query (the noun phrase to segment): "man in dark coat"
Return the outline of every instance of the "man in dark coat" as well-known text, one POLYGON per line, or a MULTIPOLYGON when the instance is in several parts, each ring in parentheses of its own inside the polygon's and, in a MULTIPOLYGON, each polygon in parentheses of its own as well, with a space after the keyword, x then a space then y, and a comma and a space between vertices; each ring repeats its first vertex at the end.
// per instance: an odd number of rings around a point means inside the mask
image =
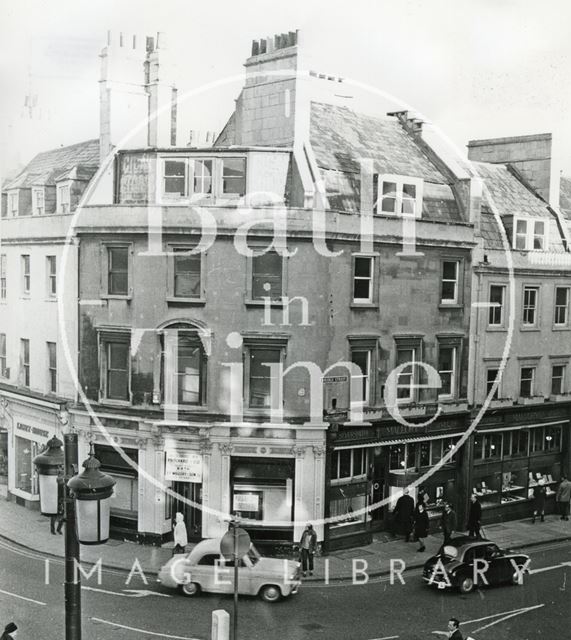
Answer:
POLYGON ((453 534, 457 529, 457 521, 456 514, 452 508, 451 503, 446 503, 444 509, 442 516, 441 523, 444 539, 443 544, 448 544, 453 534))
POLYGON ((9 622, 5 627, 4 631, 0 637, 0 640, 12 640, 16 638, 17 634, 17 625, 13 622, 9 622))
POLYGON ((469 512, 467 527, 469 535, 479 538, 481 537, 481 524, 482 508, 480 503, 476 494, 472 494, 470 499, 471 501, 469 512))
POLYGON ((405 536, 405 542, 409 541, 413 526, 415 505, 414 500, 409 494, 409 489, 405 488, 402 496, 398 500, 395 506, 393 513, 394 522, 395 526, 395 530, 405 536))
POLYGON ((429 526, 429 516, 424 503, 419 502, 417 505, 414 516, 414 535, 419 544, 418 552, 422 552, 425 550, 424 539, 428 536, 429 526))
POLYGON ((463 637, 459 629, 460 624, 459 620, 455 618, 451 618, 448 623, 448 638, 451 640, 463 640, 463 637))
POLYGON ((571 483, 564 474, 563 474, 556 496, 556 500, 560 515, 560 520, 569 520, 569 514, 571 495, 571 483))
POLYGON ((537 484, 533 490, 534 503, 533 508, 534 508, 532 520, 532 523, 535 523, 537 515, 540 515, 541 522, 544 522, 545 507, 546 493, 545 481, 543 478, 539 478, 537 484))

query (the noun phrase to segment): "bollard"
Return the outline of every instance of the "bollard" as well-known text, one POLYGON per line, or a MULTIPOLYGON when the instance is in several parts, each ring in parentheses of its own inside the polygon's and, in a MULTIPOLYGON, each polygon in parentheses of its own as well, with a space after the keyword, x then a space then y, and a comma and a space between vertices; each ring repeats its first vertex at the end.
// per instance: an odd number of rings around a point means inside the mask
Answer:
POLYGON ((230 634, 230 617, 228 612, 224 610, 214 610, 212 613, 212 627, 211 640, 229 640, 230 634))

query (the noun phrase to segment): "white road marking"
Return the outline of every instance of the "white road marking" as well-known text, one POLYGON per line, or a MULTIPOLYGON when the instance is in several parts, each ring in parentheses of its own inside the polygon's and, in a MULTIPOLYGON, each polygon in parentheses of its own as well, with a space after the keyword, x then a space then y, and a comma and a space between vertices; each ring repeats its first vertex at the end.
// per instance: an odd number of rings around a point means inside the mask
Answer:
POLYGON ((528 612, 541 608, 545 606, 544 604, 541 604, 530 607, 525 608, 510 614, 472 631, 471 633, 475 634, 479 632, 495 625, 499 623, 528 612))
POLYGON ((165 594, 160 593, 149 590, 123 589, 123 593, 104 589, 87 586, 82 586, 81 589, 96 592, 108 594, 115 596, 120 596, 124 597, 137 598, 143 597, 151 595, 162 597, 172 597, 171 595, 165 594))
POLYGON ((45 606, 46 606, 46 603, 29 598, 9 592, 8 591, 0 590, 0 593, 14 597, 20 599, 40 605, 45 606))
POLYGON ((564 567, 571 567, 571 561, 566 561, 568 562, 563 562, 556 565, 534 569, 529 571, 530 574, 535 574, 557 569, 564 567))
POLYGON ((399 636, 397 635, 393 636, 387 636, 387 637, 372 639, 375 640, 393 640, 399 638, 399 636))
POLYGON ((203 640, 201 639, 164 634, 157 632, 153 632, 143 629, 128 626, 120 624, 110 621, 94 617, 91 617, 90 620, 92 621, 101 623, 125 629, 142 633, 149 635, 172 639, 175 640, 203 640))

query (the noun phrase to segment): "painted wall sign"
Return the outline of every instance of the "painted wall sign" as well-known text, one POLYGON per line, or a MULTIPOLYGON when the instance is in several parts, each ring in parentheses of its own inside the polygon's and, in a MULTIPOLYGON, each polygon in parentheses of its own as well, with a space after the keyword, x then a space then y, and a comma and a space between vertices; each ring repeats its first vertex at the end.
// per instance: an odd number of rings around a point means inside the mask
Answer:
POLYGON ((233 511, 255 512, 259 511, 260 504, 259 499, 259 495, 255 493, 234 493, 233 500, 233 511))
POLYGON ((19 431, 33 434, 41 437, 47 439, 50 437, 49 431, 28 425, 23 423, 17 422, 16 426, 16 430, 19 431))
POLYGON ((202 457, 199 453, 171 450, 165 452, 165 480, 198 483, 202 482, 202 457))

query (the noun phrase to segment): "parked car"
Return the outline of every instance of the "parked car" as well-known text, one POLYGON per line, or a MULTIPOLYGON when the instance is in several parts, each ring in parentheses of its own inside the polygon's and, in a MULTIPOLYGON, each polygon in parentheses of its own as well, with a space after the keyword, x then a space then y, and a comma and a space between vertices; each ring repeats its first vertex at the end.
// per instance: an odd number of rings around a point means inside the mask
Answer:
POLYGON ((496 585, 504 583, 521 584, 523 579, 523 574, 529 572, 529 556, 520 552, 500 549, 495 543, 485 539, 479 539, 466 536, 452 538, 449 544, 442 546, 437 554, 428 559, 423 568, 423 579, 429 584, 442 588, 456 588, 462 593, 468 593, 478 586, 487 586, 481 575, 477 575, 477 570, 484 571, 484 575, 488 585, 496 585))
MULTIPOLYGON (((220 551, 220 538, 202 540, 187 554, 174 555, 161 569, 158 576, 159 581, 166 587, 179 589, 185 596, 193 597, 201 592, 224 593, 233 593, 233 560, 225 560, 220 551)), ((240 559, 238 589, 240 595, 257 595, 267 602, 274 602, 298 592, 301 582, 301 571, 299 562, 262 557, 252 544, 247 554, 240 559)))

